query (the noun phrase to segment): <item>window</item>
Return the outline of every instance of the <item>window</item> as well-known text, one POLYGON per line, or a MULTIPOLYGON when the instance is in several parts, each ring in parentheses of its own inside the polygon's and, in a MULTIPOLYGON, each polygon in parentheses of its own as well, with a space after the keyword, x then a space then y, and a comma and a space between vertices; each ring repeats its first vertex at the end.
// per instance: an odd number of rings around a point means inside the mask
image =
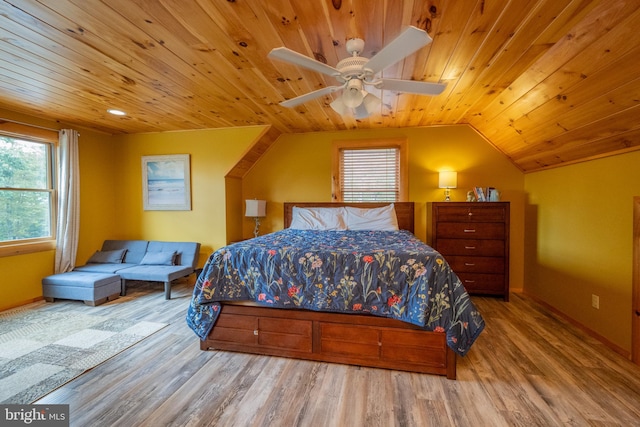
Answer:
POLYGON ((350 202, 385 202, 406 201, 407 197, 406 172, 407 167, 406 156, 406 140, 375 140, 373 141, 342 141, 334 143, 333 190, 333 199, 337 201, 350 202))
MULTIPOLYGON (((22 249, 10 251, 4 249, 23 244, 35 244, 52 241, 55 237, 55 193, 53 173, 54 159, 54 141, 44 141, 39 138, 27 135, 5 134, 0 133, 0 247, 2 255, 29 252, 22 249)), ((56 132, 50 132, 50 137, 57 136, 56 132)))

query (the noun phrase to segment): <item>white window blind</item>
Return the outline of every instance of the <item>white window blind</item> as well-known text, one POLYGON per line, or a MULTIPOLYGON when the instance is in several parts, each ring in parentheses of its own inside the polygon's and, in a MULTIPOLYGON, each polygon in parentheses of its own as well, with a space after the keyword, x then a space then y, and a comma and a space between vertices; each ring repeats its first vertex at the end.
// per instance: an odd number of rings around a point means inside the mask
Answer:
POLYGON ((400 148, 376 148, 374 149, 342 149, 340 155, 340 188, 343 201, 348 202, 376 202, 380 201, 389 202, 400 201, 400 148))

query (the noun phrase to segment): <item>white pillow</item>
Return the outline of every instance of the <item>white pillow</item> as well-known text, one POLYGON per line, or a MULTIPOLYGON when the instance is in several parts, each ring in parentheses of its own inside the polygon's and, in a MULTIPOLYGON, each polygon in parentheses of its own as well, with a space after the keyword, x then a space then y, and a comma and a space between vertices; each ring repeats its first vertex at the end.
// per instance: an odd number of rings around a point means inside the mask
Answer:
POLYGON ((376 208, 369 208, 345 207, 346 213, 346 221, 347 229, 352 230, 373 230, 394 231, 399 230, 397 218, 395 211, 394 203, 387 206, 376 208))
POLYGON ((343 207, 331 208, 326 207, 310 208, 302 208, 293 206, 292 211, 292 220, 289 228, 303 230, 346 230, 345 212, 343 207))

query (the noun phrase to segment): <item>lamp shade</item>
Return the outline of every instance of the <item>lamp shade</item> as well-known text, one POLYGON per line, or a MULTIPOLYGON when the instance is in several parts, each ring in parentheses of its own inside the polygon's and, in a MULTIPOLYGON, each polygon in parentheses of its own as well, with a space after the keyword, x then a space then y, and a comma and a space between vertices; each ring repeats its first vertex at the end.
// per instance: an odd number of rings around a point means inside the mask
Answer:
POLYGON ((351 79, 347 84, 347 86, 342 95, 344 105, 349 108, 355 108, 362 104, 364 98, 362 81, 358 79, 351 79))
POLYGON ((246 206, 245 217, 266 217, 266 201, 264 200, 249 199, 244 202, 246 202, 246 206))
POLYGON ((381 100, 376 96, 372 94, 362 90, 364 96, 363 101, 359 106, 354 109, 354 117, 357 119, 361 119, 369 117, 372 114, 379 108, 381 104, 381 100))
POLYGON ((457 188, 457 172, 453 171, 440 171, 439 174, 439 188, 457 188))
POLYGON ((354 108, 348 107, 343 100, 344 96, 339 96, 330 104, 331 108, 339 114, 344 116, 351 115, 357 119, 362 119, 368 117, 381 107, 381 100, 376 96, 363 90, 361 93, 363 97, 362 102, 354 108))
POLYGON ((370 93, 366 93, 363 100, 363 104, 365 107, 368 114, 370 115, 380 108, 381 104, 381 99, 376 96, 370 93))
POLYGON ((342 96, 339 96, 330 104, 331 108, 337 113, 341 115, 346 115, 352 109, 350 109, 346 106, 342 100, 342 96))

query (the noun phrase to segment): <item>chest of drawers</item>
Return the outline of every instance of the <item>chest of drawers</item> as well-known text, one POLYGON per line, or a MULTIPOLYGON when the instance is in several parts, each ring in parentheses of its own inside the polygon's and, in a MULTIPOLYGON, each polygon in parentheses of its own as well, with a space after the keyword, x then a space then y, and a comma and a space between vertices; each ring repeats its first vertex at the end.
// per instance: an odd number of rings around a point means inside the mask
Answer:
POLYGON ((447 260, 470 294, 492 295, 501 296, 507 301, 509 297, 509 229, 510 207, 509 202, 468 203, 464 202, 434 202, 432 206, 432 244, 447 260))

